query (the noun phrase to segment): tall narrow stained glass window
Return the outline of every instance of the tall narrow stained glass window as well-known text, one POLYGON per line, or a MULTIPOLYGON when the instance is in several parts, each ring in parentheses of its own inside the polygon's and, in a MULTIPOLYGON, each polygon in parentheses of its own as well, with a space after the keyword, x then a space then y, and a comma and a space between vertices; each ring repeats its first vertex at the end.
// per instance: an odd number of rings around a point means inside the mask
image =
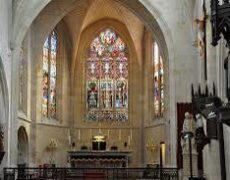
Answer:
POLYGON ((42 93, 43 93, 42 98, 42 113, 44 117, 46 117, 56 119, 56 90, 57 70, 56 65, 57 55, 58 39, 57 35, 55 31, 51 31, 53 32, 47 37, 43 46, 43 81, 42 88, 43 86, 42 93))
POLYGON ((154 53, 153 60, 153 82, 154 88, 153 86, 154 94, 153 93, 154 101, 154 115, 158 117, 158 116, 162 116, 164 111, 164 85, 163 80, 164 74, 162 57, 160 54, 160 52, 158 44, 155 42, 154 41, 153 50, 153 55, 154 53))
POLYGON ((87 120, 92 121, 104 120, 105 121, 111 120, 112 121, 128 121, 128 67, 127 48, 123 40, 119 37, 117 33, 112 30, 108 28, 99 33, 97 37, 93 39, 90 45, 88 58, 86 61, 86 89, 87 99, 86 103, 87 111, 87 120))

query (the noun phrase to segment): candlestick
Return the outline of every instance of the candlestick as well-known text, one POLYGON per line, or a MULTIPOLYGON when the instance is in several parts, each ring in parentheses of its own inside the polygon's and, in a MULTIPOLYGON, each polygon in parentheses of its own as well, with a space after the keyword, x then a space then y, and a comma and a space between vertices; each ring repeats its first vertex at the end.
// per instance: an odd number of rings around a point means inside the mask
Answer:
POLYGON ((119 129, 119 140, 121 140, 121 129, 119 129))
POLYGON ((109 135, 110 131, 108 128, 107 138, 109 139, 109 135))
POLYGON ((130 136, 128 136, 128 146, 130 146, 130 136))
POLYGON ((81 138, 81 132, 79 128, 78 133, 78 140, 82 139, 81 138))
POLYGON ((130 136, 130 140, 132 140, 132 129, 131 127, 130 136))
POLYGON ((69 128, 68 130, 68 137, 69 145, 71 145, 71 132, 69 128))

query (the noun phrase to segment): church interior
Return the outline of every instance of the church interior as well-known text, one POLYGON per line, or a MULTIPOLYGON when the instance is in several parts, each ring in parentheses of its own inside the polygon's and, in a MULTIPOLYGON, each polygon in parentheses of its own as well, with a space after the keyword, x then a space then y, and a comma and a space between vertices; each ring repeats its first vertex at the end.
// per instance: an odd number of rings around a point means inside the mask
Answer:
POLYGON ((209 180, 230 180, 230 129, 228 119, 230 92, 228 65, 229 50, 228 37, 230 25, 226 22, 230 16, 230 2, 226 0, 218 4, 219 0, 70 0, 0 0, 0 140, 0 176, 7 180, 7 172, 12 173, 12 168, 18 170, 18 178, 20 173, 19 168, 42 168, 46 167, 59 168, 121 168, 125 169, 148 168, 159 171, 159 177, 149 175, 149 179, 173 179, 188 180, 192 179, 209 180), (215 23, 219 20, 214 13, 219 6, 229 12, 228 18, 223 19, 218 27, 215 23), (174 178, 167 174, 172 168, 177 174, 174 178))

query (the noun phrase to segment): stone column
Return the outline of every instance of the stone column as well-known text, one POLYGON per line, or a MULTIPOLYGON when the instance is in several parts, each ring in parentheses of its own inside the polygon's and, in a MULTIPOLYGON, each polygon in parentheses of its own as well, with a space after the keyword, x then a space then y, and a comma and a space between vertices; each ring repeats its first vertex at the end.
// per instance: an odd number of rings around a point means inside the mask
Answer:
MULTIPOLYGON (((211 88, 212 90, 213 83, 217 84, 217 64, 218 60, 217 53, 217 49, 219 48, 214 47, 211 45, 212 39, 212 30, 211 23, 207 23, 206 26, 206 36, 207 60, 207 84, 210 90, 211 88)), ((207 16, 206 22, 210 22, 210 6, 209 1, 206 1, 207 12, 208 18, 207 16)))
MULTIPOLYGON (((221 179, 220 166, 219 149, 219 141, 214 139, 212 139, 208 145, 204 146, 203 153, 203 165, 204 177, 208 180, 217 180, 221 179)), ((205 132, 206 131, 207 121, 208 120, 203 120, 204 128, 205 132)), ((206 132, 204 133, 207 134, 206 132)))
POLYGON ((225 156, 226 160, 225 158, 226 166, 226 175, 227 179, 230 179, 230 137, 229 139, 230 135, 230 127, 229 127, 225 125, 224 124, 223 130, 224 128, 224 133, 225 149, 225 156))
POLYGON ((146 153, 142 153, 142 165, 145 166, 146 166, 146 162, 148 162, 147 157, 146 142, 148 138, 147 136, 148 136, 145 130, 145 127, 150 125, 149 124, 153 121, 152 116, 153 118, 152 107, 153 107, 151 103, 152 101, 152 93, 151 95, 152 89, 152 54, 153 48, 152 50, 153 42, 153 37, 152 37, 150 32, 145 28, 144 29, 142 42, 143 52, 142 56, 143 58, 143 69, 142 73, 143 81, 143 87, 142 91, 143 95, 143 104, 144 104, 142 112, 144 112, 142 114, 143 120, 141 125, 142 131, 142 138, 143 140, 142 149, 141 151, 146 153))
MULTIPOLYGON (((183 180, 188 180, 190 176, 190 157, 189 150, 184 150, 184 148, 182 153, 183 157, 183 180)), ((193 177, 198 177, 198 168, 197 164, 198 154, 194 148, 193 147, 192 154, 192 168, 193 172, 192 170, 193 177)), ((194 141, 194 137, 193 140, 191 141, 194 141)))

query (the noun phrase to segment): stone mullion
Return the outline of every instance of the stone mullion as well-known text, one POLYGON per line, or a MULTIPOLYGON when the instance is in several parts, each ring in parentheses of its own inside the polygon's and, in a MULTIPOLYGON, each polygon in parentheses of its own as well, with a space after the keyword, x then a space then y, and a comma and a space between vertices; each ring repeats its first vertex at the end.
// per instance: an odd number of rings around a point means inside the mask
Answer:
MULTIPOLYGON (((56 68, 54 69, 56 69, 55 84, 55 119, 58 120, 57 111, 58 102, 57 100, 58 90, 61 90, 61 86, 63 84, 59 81, 61 83, 58 83, 58 72, 62 72, 58 70, 61 70, 61 64, 60 66, 61 62, 59 54, 60 55, 62 55, 61 50, 62 49, 59 42, 61 42, 58 37, 59 37, 55 29, 54 33, 55 31, 55 35, 57 40, 56 44, 57 42, 56 51, 56 61, 55 59, 56 63, 55 64, 56 68), (60 85, 58 89, 58 84, 60 85)), ((61 94, 60 92, 59 95, 61 94)))
POLYGON ((62 75, 64 71, 63 69, 64 69, 62 65, 63 65, 63 59, 67 59, 66 58, 64 51, 64 44, 62 35, 59 36, 56 30, 55 32, 57 39, 56 59, 56 72, 55 81, 56 79, 55 90, 56 94, 55 95, 55 119, 60 121, 61 123, 62 119, 61 105, 63 101, 62 91, 63 79, 61 79, 61 75, 62 75))

